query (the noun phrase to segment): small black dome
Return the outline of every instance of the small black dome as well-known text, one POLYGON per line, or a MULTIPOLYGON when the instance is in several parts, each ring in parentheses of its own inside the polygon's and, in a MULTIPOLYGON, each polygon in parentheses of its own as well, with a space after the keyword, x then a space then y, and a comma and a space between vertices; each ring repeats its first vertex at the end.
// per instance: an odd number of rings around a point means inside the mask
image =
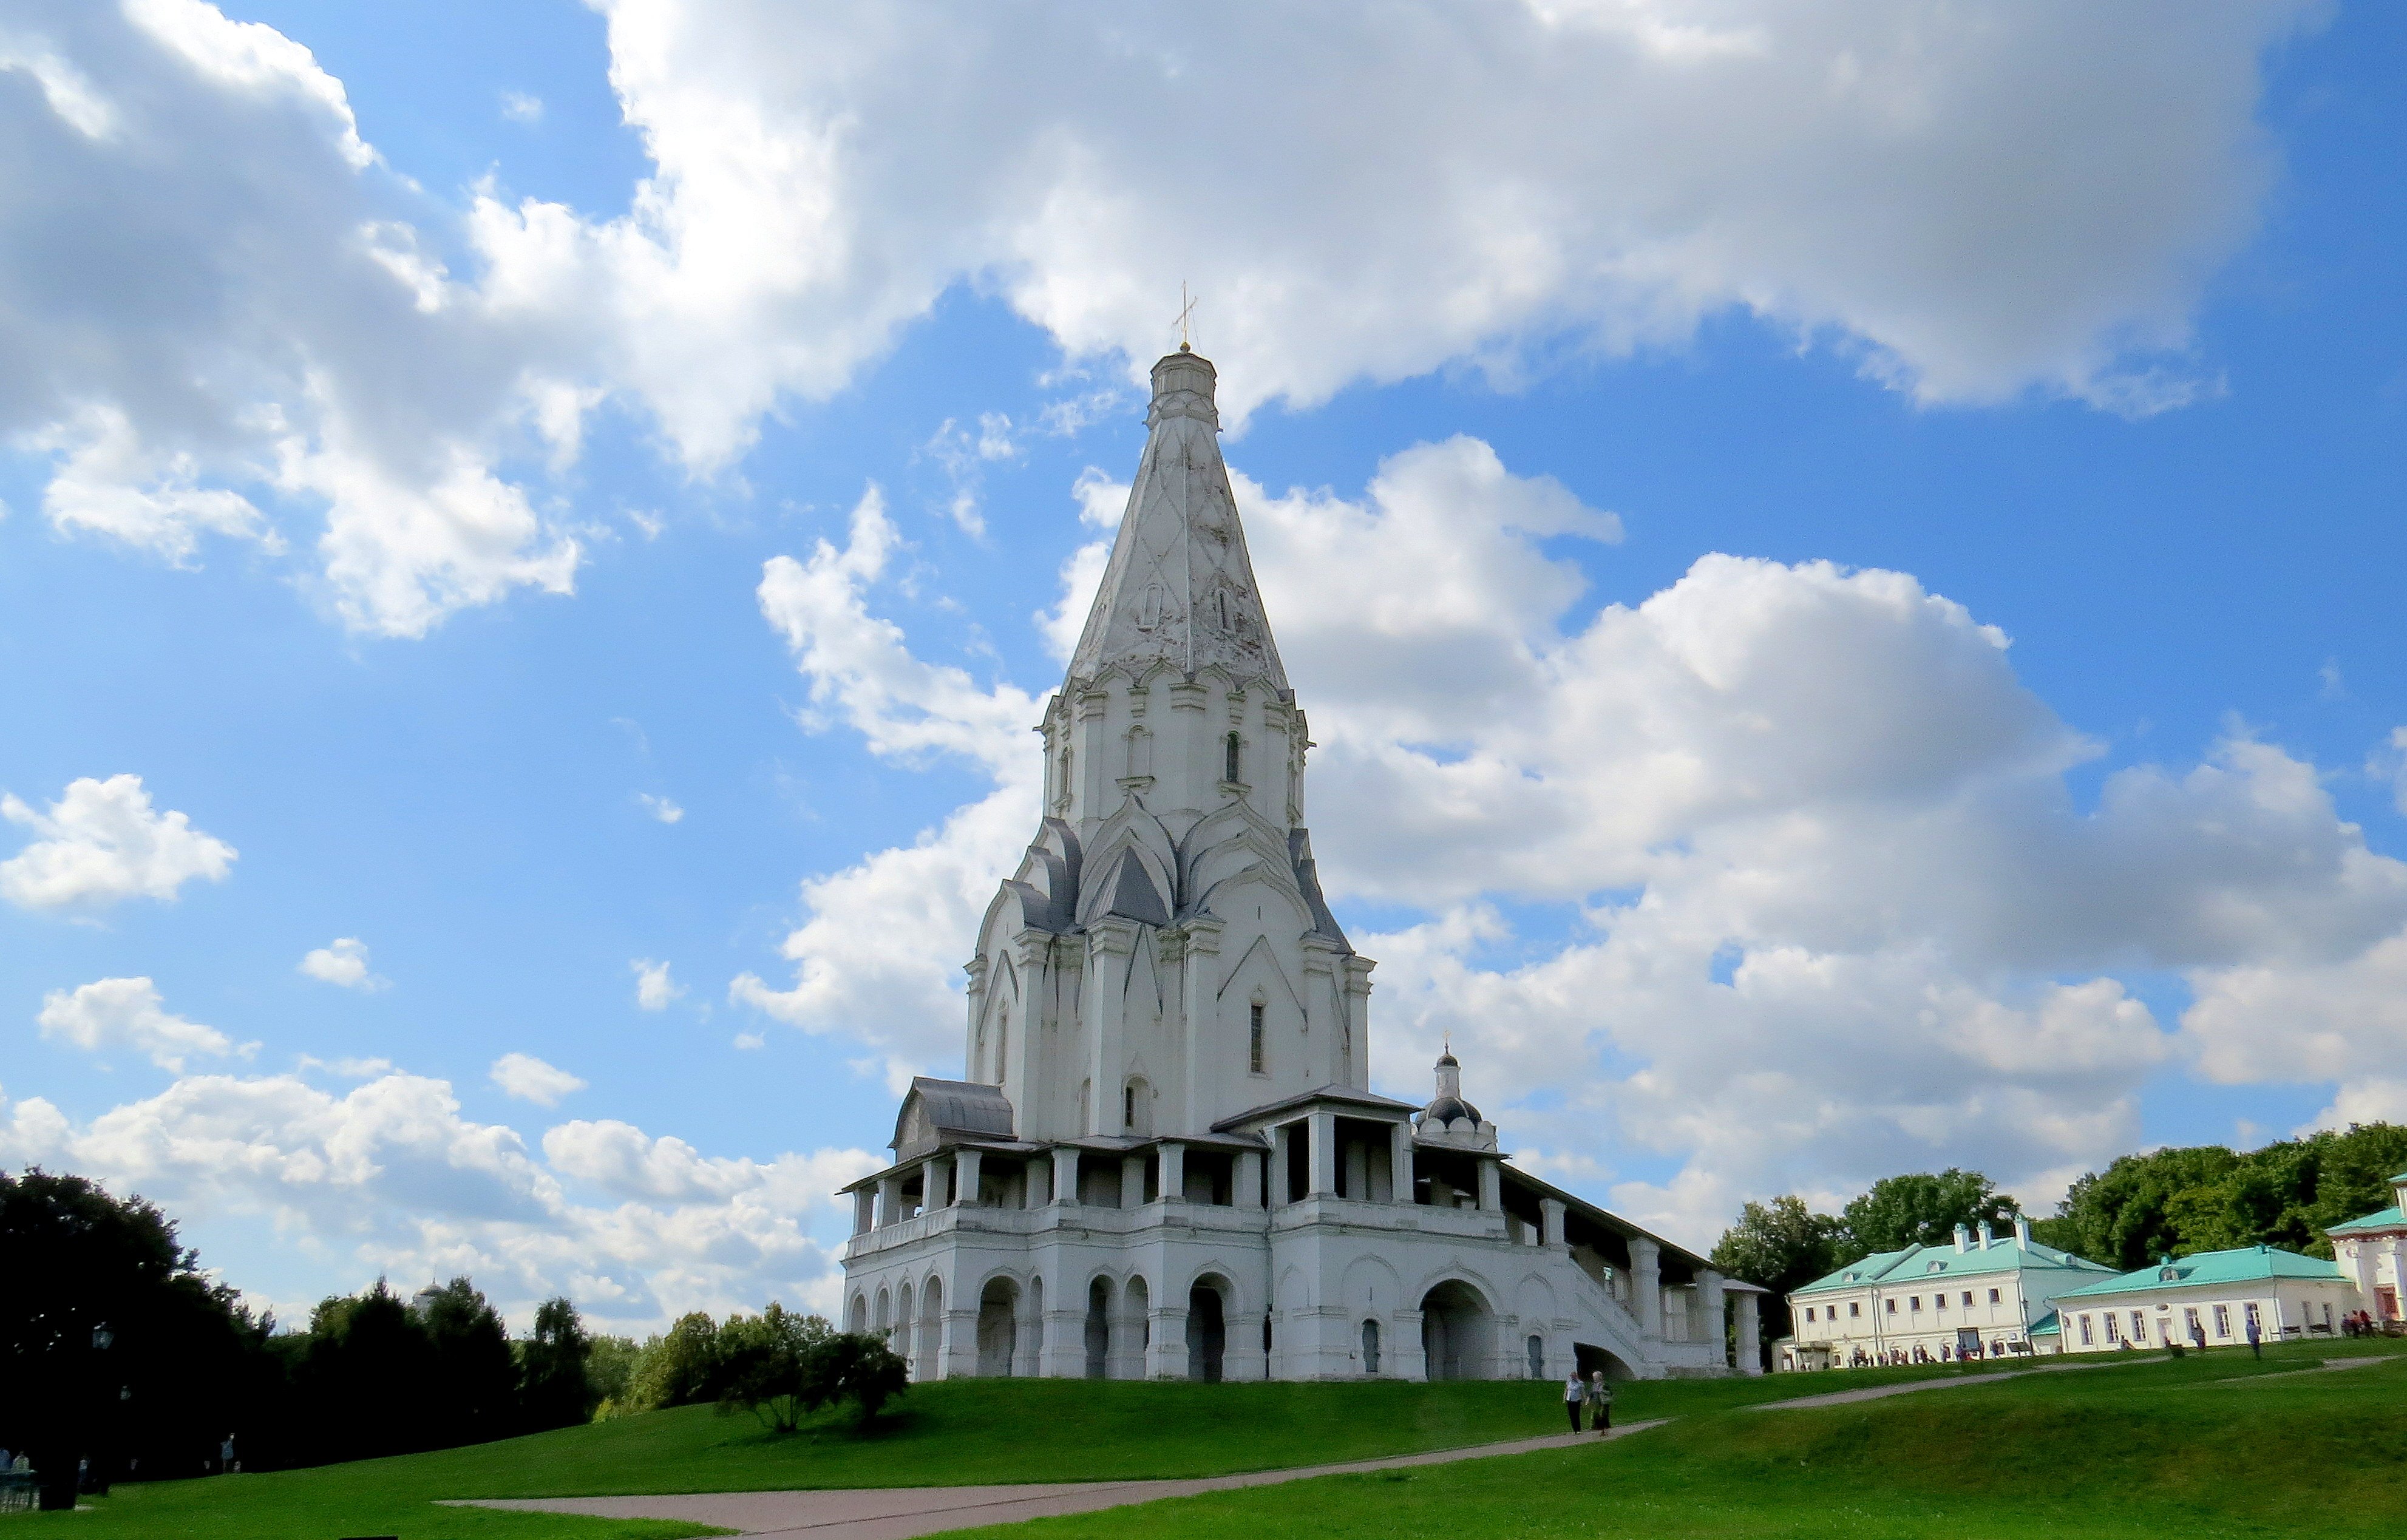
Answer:
POLYGON ((1423 1111, 1423 1119, 1443 1124, 1460 1119, 1467 1119, 1475 1124, 1483 1120, 1480 1113, 1475 1106, 1456 1096, 1443 1096, 1431 1102, 1423 1111))
POLYGON ((1449 1050, 1443 1053, 1440 1059, 1436 1062, 1437 1067, 1459 1067, 1459 1062, 1449 1050))

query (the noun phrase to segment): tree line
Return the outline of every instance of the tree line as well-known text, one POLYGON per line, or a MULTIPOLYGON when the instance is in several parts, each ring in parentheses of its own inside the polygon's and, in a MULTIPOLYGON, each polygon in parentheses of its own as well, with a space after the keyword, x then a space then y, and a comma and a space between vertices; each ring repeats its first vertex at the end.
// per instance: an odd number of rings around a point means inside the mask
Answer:
MULTIPOLYGON (((2033 1240, 2125 1272, 2161 1258, 2265 1244, 2329 1259, 2329 1227, 2390 1205, 2389 1176, 2407 1167, 2407 1126, 2373 1122, 2278 1141, 2242 1153, 2218 1145, 2164 1149, 2125 1156, 2072 1183, 2052 1216, 2032 1220, 2033 1240)), ((1716 1269, 1773 1291, 1766 1305, 1766 1341, 1790 1331, 1785 1295, 1797 1288, 1867 1256, 1918 1245, 1947 1244, 1957 1224, 2007 1228, 2015 1206, 1981 1173, 1952 1169, 1883 1178, 1834 1214, 1819 1213, 1794 1194, 1747 1204, 1710 1253, 1716 1269)))
POLYGON ((286 1330, 206 1274, 167 1215, 140 1197, 118 1199, 84 1177, 33 1169, 0 1175, 0 1447, 28 1454, 48 1478, 69 1481, 85 1460, 99 1482, 198 1475, 221 1465, 228 1440, 244 1469, 273 1469, 452 1447, 666 1406, 711 1401, 784 1430, 821 1407, 848 1401, 869 1419, 904 1388, 904 1365, 877 1339, 835 1333, 826 1320, 771 1305, 761 1317, 690 1315, 647 1343, 591 1333, 571 1301, 555 1297, 538 1306, 530 1333, 514 1339, 490 1301, 464 1276, 401 1298, 382 1278, 358 1294, 321 1300, 302 1330, 286 1330))

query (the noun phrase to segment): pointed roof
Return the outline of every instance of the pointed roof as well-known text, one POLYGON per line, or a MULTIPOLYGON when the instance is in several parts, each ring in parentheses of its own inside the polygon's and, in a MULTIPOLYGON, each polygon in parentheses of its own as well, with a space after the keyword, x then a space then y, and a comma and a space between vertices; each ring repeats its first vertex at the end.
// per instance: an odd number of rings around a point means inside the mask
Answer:
POLYGON ((1289 688, 1258 590, 1217 436, 1216 371, 1209 361, 1183 348, 1155 364, 1147 440, 1103 580, 1068 671, 1070 678, 1091 678, 1115 663, 1137 669, 1164 663, 1189 677, 1217 663, 1239 677, 1261 677, 1282 692, 1289 688))

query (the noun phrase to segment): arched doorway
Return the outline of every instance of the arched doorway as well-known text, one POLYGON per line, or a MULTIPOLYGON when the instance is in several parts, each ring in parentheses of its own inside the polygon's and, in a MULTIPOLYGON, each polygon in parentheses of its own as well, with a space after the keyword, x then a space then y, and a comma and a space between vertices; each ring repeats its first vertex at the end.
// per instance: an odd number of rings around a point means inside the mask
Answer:
POLYGON ((1548 1377, 1545 1370, 1544 1339, 1540 1334, 1532 1333, 1526 1338, 1525 1350, 1527 1378, 1535 1380, 1548 1377))
POLYGON ((1485 1378, 1491 1373, 1494 1328, 1492 1312, 1477 1290, 1459 1280, 1449 1280, 1431 1289, 1421 1301, 1423 1343, 1427 1377, 1432 1381, 1485 1378))
POLYGON ((1089 1379, 1107 1378, 1109 1366, 1111 1284, 1107 1278, 1097 1277, 1090 1284, 1084 1329, 1085 1374, 1089 1379))
POLYGON ((868 1307, 865 1296, 857 1291, 851 1298, 847 1312, 845 1330, 849 1333, 859 1334, 867 1331, 868 1316, 868 1307))
POLYGON ((1190 1379, 1216 1384, 1223 1379, 1226 1341, 1226 1319, 1225 1300, 1216 1281, 1198 1280, 1190 1290, 1187 1331, 1189 1355, 1188 1375, 1190 1379))
POLYGON ((1379 1376, 1381 1361, 1381 1333, 1379 1322, 1374 1319, 1365 1319, 1361 1324, 1360 1337, 1361 1358, 1365 1375, 1373 1376, 1379 1376))
POLYGON ((1013 1374, 1016 1340, 1018 1290, 1011 1279, 998 1276, 988 1281, 981 1293, 976 1330, 978 1376, 982 1377, 1008 1377, 1013 1374))

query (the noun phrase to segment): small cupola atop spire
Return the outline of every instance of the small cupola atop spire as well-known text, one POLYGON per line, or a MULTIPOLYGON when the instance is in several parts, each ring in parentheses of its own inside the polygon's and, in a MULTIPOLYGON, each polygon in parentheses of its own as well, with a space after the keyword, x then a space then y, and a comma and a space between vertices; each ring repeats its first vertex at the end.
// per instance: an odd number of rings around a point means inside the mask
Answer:
POLYGON ((1460 1063, 1451 1052, 1449 1041, 1435 1064, 1436 1097, 1414 1119, 1420 1139, 1491 1150, 1497 1148, 1496 1127, 1485 1121, 1478 1108, 1461 1098, 1460 1063))

